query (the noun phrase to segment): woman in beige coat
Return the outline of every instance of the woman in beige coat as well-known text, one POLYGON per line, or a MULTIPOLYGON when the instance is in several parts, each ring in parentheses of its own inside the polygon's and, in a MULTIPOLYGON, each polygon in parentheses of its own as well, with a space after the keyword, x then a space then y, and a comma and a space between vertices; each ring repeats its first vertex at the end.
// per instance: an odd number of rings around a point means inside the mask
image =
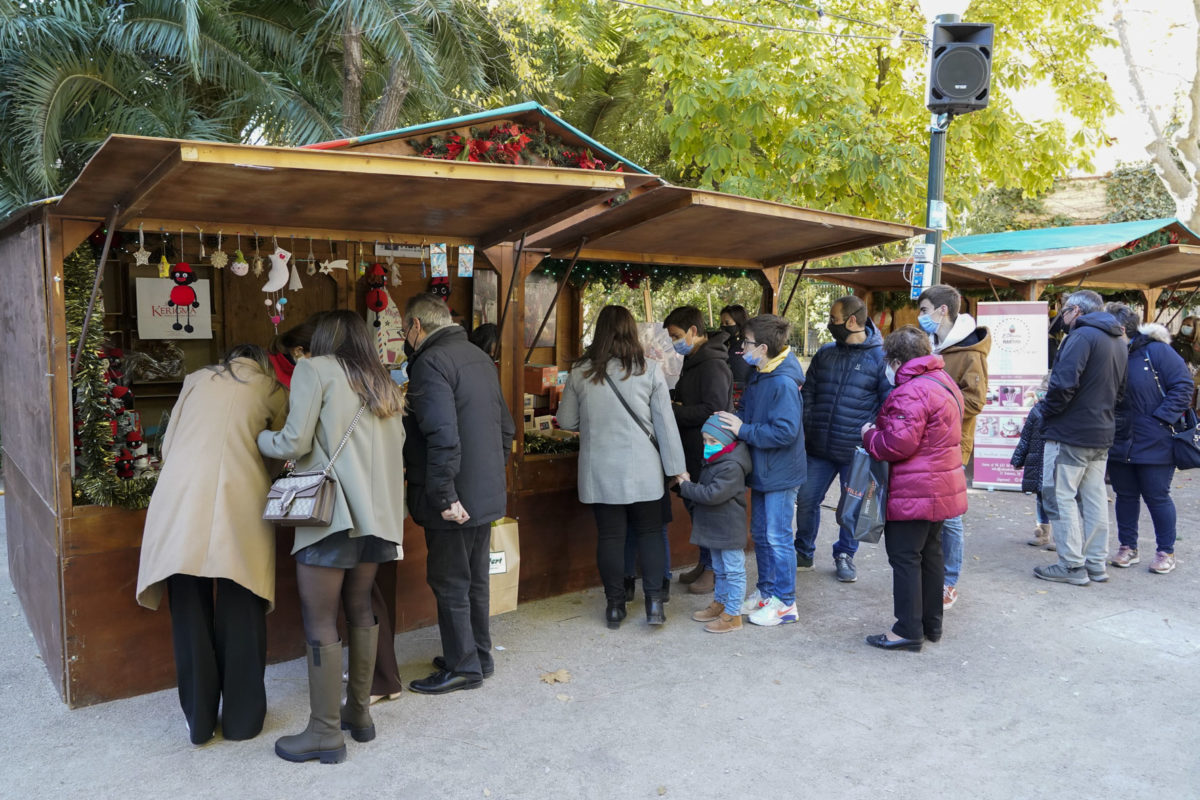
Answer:
POLYGON ((311 716, 305 732, 277 740, 276 754, 289 761, 321 760, 323 764, 344 761, 346 751, 341 729, 348 729, 356 741, 372 740, 376 732, 368 710, 379 632, 371 607, 371 591, 379 564, 401 557, 404 512, 402 394, 381 363, 363 319, 344 309, 323 315, 312 337, 310 357, 297 362, 291 380, 290 408, 284 429, 276 433, 265 431, 258 436, 259 451, 272 458, 295 459, 297 472, 324 470, 346 433, 351 430, 333 467, 336 503, 329 527, 297 527, 294 549, 303 623, 308 646, 308 669, 311 716), (345 610, 350 645, 346 703, 338 716, 341 691, 341 645, 337 628, 338 601, 345 610))
POLYGON ((264 428, 277 428, 283 423, 287 396, 274 377, 265 352, 252 344, 233 348, 220 364, 187 375, 163 442, 163 466, 147 512, 138 573, 137 600, 143 607, 158 609, 165 587, 169 594, 179 696, 193 744, 202 744, 214 735, 222 695, 221 722, 225 739, 249 739, 260 733, 265 713, 266 614, 274 605, 275 532, 261 517, 270 478, 254 439, 264 428))

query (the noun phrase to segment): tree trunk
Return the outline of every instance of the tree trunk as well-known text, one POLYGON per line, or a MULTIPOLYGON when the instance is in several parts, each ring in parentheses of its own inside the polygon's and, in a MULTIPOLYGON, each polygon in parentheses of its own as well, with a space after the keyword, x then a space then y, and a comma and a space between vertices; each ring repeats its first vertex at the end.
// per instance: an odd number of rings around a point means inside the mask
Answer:
MULTIPOLYGON (((1142 81, 1134 61, 1133 48, 1128 38, 1123 15, 1117 14, 1114 24, 1137 103, 1149 122, 1154 138, 1146 148, 1156 173, 1176 205, 1176 217, 1194 231, 1200 231, 1200 189, 1197 185, 1197 179, 1200 175, 1200 46, 1191 67, 1192 76, 1186 98, 1190 119, 1186 128, 1181 130, 1174 138, 1166 132, 1146 97, 1142 81)), ((1200 0, 1193 0, 1194 18, 1200 27, 1200 0)))
POLYGON ((351 137, 361 135, 363 131, 362 108, 363 63, 362 50, 362 30, 348 10, 343 35, 343 98, 342 105, 343 113, 342 126, 344 136, 351 137))
POLYGON ((369 132, 378 132, 392 130, 398 127, 403 105, 411 86, 401 62, 397 60, 392 64, 386 86, 375 112, 372 117, 369 132))

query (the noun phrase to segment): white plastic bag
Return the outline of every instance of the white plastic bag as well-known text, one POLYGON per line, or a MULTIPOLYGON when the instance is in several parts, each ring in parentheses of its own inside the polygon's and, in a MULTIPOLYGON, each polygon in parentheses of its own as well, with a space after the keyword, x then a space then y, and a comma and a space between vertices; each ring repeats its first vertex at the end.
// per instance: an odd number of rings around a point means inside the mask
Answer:
POLYGON ((680 376, 684 357, 675 350, 671 339, 664 326, 656 321, 648 323, 638 323, 639 335, 645 357, 658 363, 664 375, 669 389, 674 390, 680 376))

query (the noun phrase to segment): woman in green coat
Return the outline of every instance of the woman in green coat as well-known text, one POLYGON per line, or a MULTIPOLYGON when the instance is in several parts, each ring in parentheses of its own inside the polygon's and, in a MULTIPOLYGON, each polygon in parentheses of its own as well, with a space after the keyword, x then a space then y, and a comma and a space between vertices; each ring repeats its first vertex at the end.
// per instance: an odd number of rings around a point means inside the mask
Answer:
POLYGON ((367 707, 378 642, 378 629, 371 607, 371 590, 379 563, 401 558, 404 513, 402 394, 380 362, 365 322, 351 311, 336 311, 323 316, 312 337, 311 358, 299 360, 292 375, 289 413, 282 431, 260 433, 257 444, 264 455, 280 459, 295 459, 297 472, 323 470, 359 412, 363 411, 335 463, 336 501, 329 527, 297 527, 293 551, 297 564, 297 579, 306 638, 311 716, 305 732, 276 741, 276 754, 289 761, 341 762, 347 755, 341 729, 348 729, 357 741, 371 741, 376 733, 367 707), (339 716, 341 689, 341 644, 336 626, 339 601, 346 612, 350 648, 346 703, 339 716))

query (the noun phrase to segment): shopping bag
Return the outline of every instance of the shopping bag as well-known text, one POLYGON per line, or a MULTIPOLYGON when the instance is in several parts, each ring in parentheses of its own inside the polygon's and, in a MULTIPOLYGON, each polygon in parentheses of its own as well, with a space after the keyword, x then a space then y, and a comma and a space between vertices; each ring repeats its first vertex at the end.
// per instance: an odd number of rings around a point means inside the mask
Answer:
POLYGON ((884 530, 885 523, 889 466, 887 462, 875 460, 860 446, 855 452, 848 481, 843 488, 836 515, 838 524, 850 530, 855 539, 861 542, 878 542, 884 530))
POLYGON ((492 523, 490 535, 490 616, 502 614, 516 609, 519 585, 520 545, 517 519, 505 517, 492 523))
POLYGON ((1173 432, 1173 454, 1176 467, 1181 470, 1200 468, 1200 424, 1194 411, 1189 409, 1184 413, 1182 429, 1177 432, 1173 432))

